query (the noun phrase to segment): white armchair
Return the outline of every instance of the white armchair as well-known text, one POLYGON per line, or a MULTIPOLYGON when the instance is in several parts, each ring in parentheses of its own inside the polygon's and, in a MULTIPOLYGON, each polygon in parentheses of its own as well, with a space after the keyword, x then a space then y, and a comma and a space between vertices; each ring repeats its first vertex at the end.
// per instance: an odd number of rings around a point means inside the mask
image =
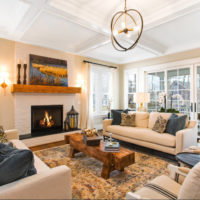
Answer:
POLYGON ((199 163, 190 170, 190 169, 183 167, 178 167, 170 164, 168 167, 170 171, 170 177, 163 175, 156 178, 139 190, 134 193, 129 191, 126 195, 126 199, 166 199, 166 197, 173 199, 200 199, 200 189, 199 191, 200 185, 200 161, 199 163), (178 176, 182 176, 186 177, 182 185, 176 182, 178 176))
MULTIPOLYGON (((35 163, 34 164, 37 170, 37 174, 24 178, 2 186, 0 186, 0 199, 72 199, 71 176, 71 169, 66 166, 59 166, 51 169, 35 155, 34 156, 35 163)), ((18 140, 19 136, 17 130, 8 130, 10 131, 5 131, 7 135, 8 139, 12 141, 16 148, 21 149, 28 149, 22 141, 18 140)))

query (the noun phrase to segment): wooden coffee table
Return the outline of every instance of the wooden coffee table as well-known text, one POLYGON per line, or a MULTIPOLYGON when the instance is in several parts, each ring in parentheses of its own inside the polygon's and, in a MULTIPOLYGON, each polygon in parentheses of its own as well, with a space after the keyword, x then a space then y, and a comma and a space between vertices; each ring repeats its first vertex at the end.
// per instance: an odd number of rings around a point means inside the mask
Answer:
POLYGON ((128 149, 121 147, 120 148, 120 152, 115 153, 109 152, 105 152, 102 150, 102 146, 88 146, 83 142, 83 138, 82 134, 78 133, 74 133, 76 134, 69 135, 65 135, 65 142, 66 144, 70 144, 70 148, 69 157, 73 158, 74 157, 76 153, 81 152, 85 153, 85 154, 94 158, 95 158, 103 163, 103 165, 101 174, 101 178, 108 179, 111 171, 117 170, 124 171, 124 168, 134 163, 135 161, 135 152, 132 151, 128 149))

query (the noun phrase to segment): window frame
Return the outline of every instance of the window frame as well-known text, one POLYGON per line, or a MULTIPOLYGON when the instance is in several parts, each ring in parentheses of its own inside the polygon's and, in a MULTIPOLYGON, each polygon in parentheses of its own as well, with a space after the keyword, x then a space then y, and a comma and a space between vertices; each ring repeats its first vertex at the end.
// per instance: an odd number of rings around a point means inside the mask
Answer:
MULTIPOLYGON (((146 87, 146 91, 148 92, 147 90, 148 86, 147 77, 148 73, 153 73, 164 72, 164 76, 165 88, 164 92, 167 94, 168 94, 168 79, 167 72, 171 70, 177 70, 187 68, 189 68, 190 72, 190 97, 193 97, 193 89, 191 89, 195 86, 192 86, 193 82, 194 82, 193 77, 193 72, 194 74, 193 69, 194 65, 190 65, 184 64, 186 65, 182 64, 182 65, 180 64, 176 66, 177 65, 173 65, 168 67, 168 66, 166 63, 165 65, 153 67, 153 69, 147 70, 147 69, 145 70, 146 74, 144 74, 146 82, 145 87, 146 87)), ((194 101, 191 98, 190 102, 194 101)), ((148 107, 147 105, 147 109, 148 111, 148 107)), ((191 115, 191 112, 190 113, 191 115)))
MULTIPOLYGON (((107 70, 103 67, 91 66, 91 70, 90 72, 92 77, 92 73, 99 73, 97 74, 101 73, 101 75, 105 74, 105 70, 106 71, 109 73, 110 73, 111 77, 109 80, 110 84, 108 91, 109 92, 104 93, 104 92, 97 93, 100 95, 95 96, 96 107, 95 105, 96 111, 92 110, 93 116, 94 117, 102 117, 107 115, 108 114, 108 110, 102 111, 103 106, 102 105, 103 98, 97 98, 106 95, 110 96, 111 100, 113 97, 112 90, 115 90, 112 87, 113 78, 114 78, 111 71, 108 70, 110 69, 107 69, 107 70), (109 91, 110 89, 112 91, 109 91), (96 72, 95 70, 96 67, 96 72)), ((93 92, 93 88, 91 87, 93 87, 92 83, 89 84, 91 84, 90 87, 90 91, 91 89, 90 93, 92 100, 95 99, 93 98, 96 93, 97 92, 93 92)), ((91 82, 91 77, 90 76, 90 80, 91 82)), ((98 88, 95 89, 98 90, 98 88)), ((94 108, 94 103, 93 106, 94 108)))
MULTIPOLYGON (((128 75, 135 75, 136 79, 135 84, 136 82, 136 92, 138 92, 138 70, 136 69, 128 69, 124 70, 124 108, 127 108, 132 109, 128 107, 128 96, 129 94, 133 94, 134 96, 134 93, 129 93, 128 88, 129 90, 128 85, 128 75)), ((136 104, 136 108, 137 110, 137 106, 136 104)))

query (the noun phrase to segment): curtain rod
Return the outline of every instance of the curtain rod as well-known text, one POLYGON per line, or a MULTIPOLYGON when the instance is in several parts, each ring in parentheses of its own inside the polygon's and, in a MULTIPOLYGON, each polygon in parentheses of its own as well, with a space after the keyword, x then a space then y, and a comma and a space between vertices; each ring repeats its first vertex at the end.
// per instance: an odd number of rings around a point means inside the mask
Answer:
POLYGON ((111 68, 117 69, 117 67, 107 65, 93 62, 85 60, 82 62, 87 63, 94 64, 106 67, 111 68))

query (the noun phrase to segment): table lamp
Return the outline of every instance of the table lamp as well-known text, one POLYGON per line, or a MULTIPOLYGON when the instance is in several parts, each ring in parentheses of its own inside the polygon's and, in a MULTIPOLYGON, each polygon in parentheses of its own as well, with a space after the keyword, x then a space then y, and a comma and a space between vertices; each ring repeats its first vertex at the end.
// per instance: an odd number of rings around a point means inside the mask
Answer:
POLYGON ((143 111, 144 112, 148 110, 143 106, 144 102, 146 104, 150 102, 150 94, 148 93, 143 92, 139 92, 135 94, 135 102, 140 104, 140 107, 137 108, 137 111, 143 111))

